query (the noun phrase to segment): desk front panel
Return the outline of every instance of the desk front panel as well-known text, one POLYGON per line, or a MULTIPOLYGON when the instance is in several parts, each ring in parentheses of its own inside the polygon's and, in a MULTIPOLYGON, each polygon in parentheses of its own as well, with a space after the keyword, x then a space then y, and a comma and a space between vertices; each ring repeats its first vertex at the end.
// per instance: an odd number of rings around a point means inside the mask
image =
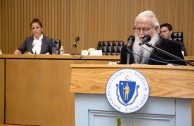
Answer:
POLYGON ((5 83, 4 78, 5 78, 4 73, 5 72, 4 69, 4 59, 0 59, 0 123, 3 123, 4 121, 4 87, 5 83))
POLYGON ((105 63, 108 61, 102 60, 60 60, 36 59, 6 59, 6 104, 6 123, 23 124, 34 124, 38 125, 39 124, 43 126, 74 126, 74 94, 70 92, 70 64, 96 63, 105 63))
POLYGON ((68 66, 72 61, 50 60, 45 60, 23 59, 7 59, 6 64, 6 97, 7 104, 6 105, 6 123, 25 124, 39 124, 47 126, 61 126, 65 123, 68 125, 73 125, 74 105, 73 101, 74 95, 71 93, 69 93, 69 77, 68 73, 70 73, 68 66))

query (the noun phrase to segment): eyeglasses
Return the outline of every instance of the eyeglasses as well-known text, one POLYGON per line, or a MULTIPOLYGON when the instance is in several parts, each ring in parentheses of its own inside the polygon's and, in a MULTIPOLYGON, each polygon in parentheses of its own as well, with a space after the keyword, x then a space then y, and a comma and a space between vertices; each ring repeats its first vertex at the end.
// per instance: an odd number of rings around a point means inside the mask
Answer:
POLYGON ((139 32, 138 33, 142 31, 144 33, 146 33, 150 31, 153 27, 147 28, 149 27, 145 28, 140 28, 134 27, 135 32, 139 32))

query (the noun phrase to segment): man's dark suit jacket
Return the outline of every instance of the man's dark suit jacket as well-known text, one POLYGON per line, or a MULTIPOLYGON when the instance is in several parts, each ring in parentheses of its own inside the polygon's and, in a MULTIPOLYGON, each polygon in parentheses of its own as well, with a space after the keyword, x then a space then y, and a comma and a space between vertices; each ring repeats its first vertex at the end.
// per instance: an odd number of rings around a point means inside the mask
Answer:
MULTIPOLYGON (((47 53, 52 54, 52 47, 53 47, 55 46, 51 38, 47 37, 43 35, 41 50, 40 54, 45 54, 47 53)), ((20 49, 21 54, 25 53, 26 52, 31 52, 33 54, 32 50, 33 46, 32 45, 34 38, 33 36, 29 36, 31 37, 27 37, 23 43, 18 49, 19 51, 20 49)))
MULTIPOLYGON (((165 62, 167 63, 157 62, 159 61, 154 61, 150 59, 148 60, 148 64, 155 65, 165 65, 169 63, 169 64, 180 65, 185 65, 187 64, 183 61, 176 61, 179 59, 175 59, 155 49, 154 50, 150 56, 151 57, 147 57, 150 58, 161 61, 165 62)), ((179 43, 175 41, 164 39, 160 39, 158 44, 154 46, 161 49, 178 57, 184 59, 184 58, 181 52, 181 47, 180 43, 179 43)), ((126 46, 124 46, 121 51, 120 62, 120 64, 127 64, 127 52, 129 52, 130 56, 130 58, 129 63, 132 64, 134 63, 134 57, 132 57, 136 54, 132 54, 132 53, 128 51, 126 46)), ((132 46, 128 48, 131 50, 133 45, 132 46)))

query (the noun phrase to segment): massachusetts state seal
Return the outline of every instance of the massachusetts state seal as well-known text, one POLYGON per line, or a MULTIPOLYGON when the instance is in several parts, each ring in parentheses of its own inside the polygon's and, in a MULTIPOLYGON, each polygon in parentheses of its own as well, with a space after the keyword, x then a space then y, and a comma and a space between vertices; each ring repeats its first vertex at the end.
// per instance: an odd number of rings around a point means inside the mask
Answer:
POLYGON ((121 69, 113 74, 109 79, 106 86, 106 96, 108 101, 113 108, 118 111, 124 113, 132 113, 137 111, 143 107, 147 100, 149 96, 149 87, 146 78, 139 72, 135 70, 131 69, 121 69))

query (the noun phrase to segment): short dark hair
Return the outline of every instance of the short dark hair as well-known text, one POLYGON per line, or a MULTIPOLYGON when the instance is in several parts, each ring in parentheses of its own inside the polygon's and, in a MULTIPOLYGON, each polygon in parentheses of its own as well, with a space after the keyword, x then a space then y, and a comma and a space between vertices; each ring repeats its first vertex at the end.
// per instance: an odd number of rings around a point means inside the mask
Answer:
POLYGON ((165 27, 167 27, 169 31, 173 30, 173 29, 172 25, 168 23, 163 23, 165 24, 160 25, 160 28, 165 27))
POLYGON ((38 23, 42 29, 42 24, 40 20, 38 18, 34 18, 31 22, 30 25, 30 29, 33 23, 38 23))

